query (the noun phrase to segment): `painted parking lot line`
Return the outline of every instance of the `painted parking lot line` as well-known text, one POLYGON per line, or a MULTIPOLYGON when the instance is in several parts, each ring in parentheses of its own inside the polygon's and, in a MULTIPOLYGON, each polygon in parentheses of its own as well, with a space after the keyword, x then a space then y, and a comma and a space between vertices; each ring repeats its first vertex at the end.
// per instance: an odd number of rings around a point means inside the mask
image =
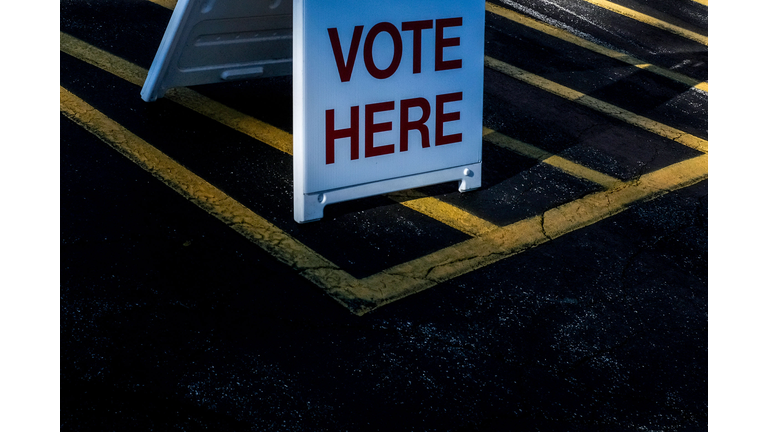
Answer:
POLYGON ((625 63, 684 84, 703 91, 708 92, 708 84, 682 74, 650 63, 633 56, 603 46, 580 37, 567 31, 529 17, 519 13, 492 3, 486 2, 486 10, 494 14, 572 44, 625 63))
POLYGON ((600 185, 606 188, 610 188, 620 180, 613 177, 591 169, 523 142, 512 138, 484 126, 483 135, 485 140, 524 156, 538 160, 543 163, 557 168, 575 177, 587 180, 600 185))
POLYGON ((294 268, 310 280, 322 282, 328 280, 349 284, 352 277, 332 263, 206 181, 189 170, 64 88, 60 86, 60 110, 68 118, 90 132, 193 203, 220 220, 271 254, 280 261, 294 268), (318 272, 322 273, 323 277, 317 276, 318 272))
MULTIPOLYGON (((185 87, 176 87, 168 90, 166 98, 249 136, 288 154, 292 153, 292 137, 289 133, 238 111, 185 87)), ((142 86, 147 76, 147 70, 128 61, 89 44, 63 32, 60 32, 60 50, 72 56, 121 78, 137 86, 142 86)))
POLYGON ((414 189, 413 189, 386 194, 387 197, 411 209, 428 216, 464 233, 473 236, 477 236, 499 227, 492 223, 435 198, 424 194, 414 189))
POLYGON ((485 61, 486 67, 551 93, 568 100, 590 108, 603 114, 625 122, 704 153, 708 152, 708 141, 685 132, 639 115, 569 88, 496 59, 486 56, 485 61))
POLYGON ((155 148, 69 91, 60 87, 60 110, 67 117, 87 130, 205 211, 211 214, 323 289, 331 296, 354 313, 360 315, 463 274, 473 271, 619 213, 636 203, 649 200, 681 188, 692 185, 708 178, 706 154, 674 164, 627 182, 619 182, 609 189, 592 194, 546 211, 541 214, 506 226, 488 230, 473 238, 361 279, 356 278, 326 259, 155 148))
POLYGON ((415 260, 391 268, 360 281, 366 285, 374 304, 378 307, 507 258, 624 211, 634 204, 656 198, 671 192, 697 183, 707 178, 707 154, 665 167, 630 182, 621 182, 607 190, 591 194, 547 211, 541 214, 497 229, 482 235, 415 260))
POLYGON ((599 7, 649 25, 653 26, 704 45, 708 45, 708 37, 661 20, 614 3, 604 0, 582 0, 599 7))
POLYGON ((177 2, 177 0, 148 0, 148 1, 164 7, 170 9, 174 9, 177 2))

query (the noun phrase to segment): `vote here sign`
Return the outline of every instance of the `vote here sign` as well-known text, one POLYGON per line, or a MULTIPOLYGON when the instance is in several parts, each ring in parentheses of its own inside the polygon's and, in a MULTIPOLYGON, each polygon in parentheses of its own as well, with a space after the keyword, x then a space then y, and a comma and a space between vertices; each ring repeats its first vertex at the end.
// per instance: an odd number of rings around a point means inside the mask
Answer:
POLYGON ((294 90, 294 213, 298 223, 320 219, 325 204, 404 189, 458 180, 461 192, 480 187, 484 37, 484 3, 479 0, 294 0, 293 82, 294 90))

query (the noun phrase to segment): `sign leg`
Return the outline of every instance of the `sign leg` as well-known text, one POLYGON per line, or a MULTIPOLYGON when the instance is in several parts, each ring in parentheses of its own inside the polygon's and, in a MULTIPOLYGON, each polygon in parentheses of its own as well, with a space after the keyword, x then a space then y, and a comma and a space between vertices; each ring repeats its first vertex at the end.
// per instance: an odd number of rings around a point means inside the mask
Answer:
POLYGON ((323 211, 327 200, 325 194, 296 194, 294 197, 294 218, 297 223, 305 223, 320 220, 323 216, 323 211))
POLYGON ((481 187, 481 164, 479 163, 474 165, 470 168, 465 168, 463 172, 463 176, 459 183, 459 192, 466 192, 471 191, 477 189, 481 187))

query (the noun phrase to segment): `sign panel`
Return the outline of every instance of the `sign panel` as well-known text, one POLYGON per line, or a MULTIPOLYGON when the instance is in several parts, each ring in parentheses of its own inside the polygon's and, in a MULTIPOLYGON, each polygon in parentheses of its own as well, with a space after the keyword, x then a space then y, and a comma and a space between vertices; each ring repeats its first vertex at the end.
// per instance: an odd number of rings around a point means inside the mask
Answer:
POLYGON ((141 92, 142 100, 151 101, 163 96, 166 90, 173 87, 203 84, 250 78, 288 75, 292 74, 292 0, 179 0, 152 64, 141 92))
POLYGON ((294 64, 294 216, 296 221, 305 222, 322 218, 323 207, 329 203, 444 182, 458 180, 460 192, 478 188, 481 180, 482 116, 484 33, 484 2, 477 0, 393 0, 384 2, 368 0, 294 0, 294 64))

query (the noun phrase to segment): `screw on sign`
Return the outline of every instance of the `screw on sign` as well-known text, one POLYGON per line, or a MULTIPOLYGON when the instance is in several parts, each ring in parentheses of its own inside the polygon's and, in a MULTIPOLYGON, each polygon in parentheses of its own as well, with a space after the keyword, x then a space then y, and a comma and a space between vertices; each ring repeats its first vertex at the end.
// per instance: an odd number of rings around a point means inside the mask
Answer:
POLYGON ((425 0, 417 2, 398 0, 386 2, 339 0, 294 0, 294 153, 295 219, 300 222, 321 219, 324 206, 329 203, 432 184, 458 180, 460 192, 480 187, 481 152, 484 3, 477 1, 445 1, 425 0))

